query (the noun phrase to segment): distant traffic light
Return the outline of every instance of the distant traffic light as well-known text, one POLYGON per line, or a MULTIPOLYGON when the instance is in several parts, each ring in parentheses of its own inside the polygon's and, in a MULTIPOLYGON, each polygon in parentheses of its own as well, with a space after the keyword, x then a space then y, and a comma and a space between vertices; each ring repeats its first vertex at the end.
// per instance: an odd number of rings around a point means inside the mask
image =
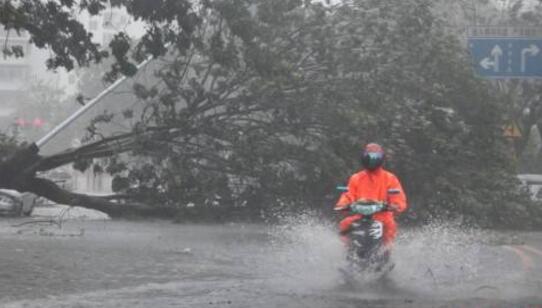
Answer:
POLYGON ((32 122, 32 126, 36 128, 41 128, 45 124, 44 120, 38 117, 36 117, 32 122))
POLYGON ((17 118, 15 121, 15 125, 22 128, 41 128, 45 125, 45 121, 41 118, 39 117, 37 117, 32 120, 28 120, 21 118, 17 118))
POLYGON ((20 127, 25 127, 27 123, 25 119, 19 118, 17 118, 15 122, 16 125, 20 127))

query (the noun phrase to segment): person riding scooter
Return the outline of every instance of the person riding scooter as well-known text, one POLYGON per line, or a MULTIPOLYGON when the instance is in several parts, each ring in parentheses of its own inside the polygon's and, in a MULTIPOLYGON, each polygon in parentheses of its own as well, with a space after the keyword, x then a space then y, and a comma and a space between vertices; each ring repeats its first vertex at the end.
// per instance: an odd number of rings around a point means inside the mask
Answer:
POLYGON ((340 221, 339 226, 341 234, 347 234, 352 227, 352 225, 363 218, 362 214, 353 212, 349 210, 350 205, 356 202, 365 201, 375 202, 386 205, 384 210, 373 214, 372 218, 377 221, 381 222, 383 226, 383 246, 386 259, 389 259, 392 244, 396 236, 397 228, 395 220, 396 215, 406 210, 407 206, 406 196, 400 182, 396 176, 382 167, 386 157, 383 148, 379 145, 375 143, 369 143, 364 147, 361 157, 362 170, 352 175, 348 182, 347 191, 342 194, 335 206, 335 210, 343 212, 347 216, 340 221))

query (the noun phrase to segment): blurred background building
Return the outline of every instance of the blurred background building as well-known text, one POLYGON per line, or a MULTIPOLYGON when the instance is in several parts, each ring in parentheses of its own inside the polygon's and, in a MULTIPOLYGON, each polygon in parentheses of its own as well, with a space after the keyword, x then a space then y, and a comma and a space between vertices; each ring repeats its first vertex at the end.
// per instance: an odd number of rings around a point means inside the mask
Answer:
MULTIPOLYGON (((29 42, 30 36, 24 32, 6 31, 2 28, 0 32, 0 38, 1 50, 9 50, 14 46, 19 47, 24 53, 23 57, 8 56, 0 53, 0 131, 18 136, 22 140, 35 141, 60 122, 68 115, 80 107, 75 98, 84 90, 84 85, 80 83, 80 78, 87 68, 75 69, 69 72, 63 69, 59 69, 55 71, 47 70, 45 63, 50 53, 45 49, 38 49, 29 42)), ((142 24, 134 21, 124 8, 120 9, 109 7, 96 16, 91 16, 86 12, 79 14, 79 20, 93 35, 94 42, 106 48, 117 32, 124 31, 137 39, 144 31, 142 24)), ((83 173, 71 169, 72 178, 70 186, 78 192, 89 192, 98 194, 110 192, 111 180, 109 176, 103 173, 95 174, 91 169, 83 173)), ((60 138, 70 139, 44 151, 48 152, 54 152, 78 142, 84 131, 80 131, 84 125, 80 123, 70 129, 79 131, 60 138)))

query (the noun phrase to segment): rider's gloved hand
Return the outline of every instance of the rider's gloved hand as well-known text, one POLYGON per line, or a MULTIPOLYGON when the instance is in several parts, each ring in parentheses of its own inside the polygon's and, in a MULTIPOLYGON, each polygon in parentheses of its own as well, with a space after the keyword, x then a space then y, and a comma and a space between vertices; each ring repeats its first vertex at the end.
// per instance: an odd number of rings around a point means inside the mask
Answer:
POLYGON ((388 204, 386 207, 387 212, 388 211, 397 212, 399 211, 399 206, 395 204, 388 204))

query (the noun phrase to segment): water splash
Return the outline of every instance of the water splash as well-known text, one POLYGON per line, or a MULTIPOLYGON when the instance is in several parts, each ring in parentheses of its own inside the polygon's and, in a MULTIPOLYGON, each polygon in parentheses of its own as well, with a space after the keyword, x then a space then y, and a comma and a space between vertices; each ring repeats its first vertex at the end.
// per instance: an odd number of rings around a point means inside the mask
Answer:
POLYGON ((278 277, 275 282, 284 286, 291 286, 298 290, 302 288, 307 290, 312 289, 328 288, 336 285, 341 278, 338 268, 345 265, 344 245, 339 239, 336 228, 332 223, 319 218, 311 212, 299 215, 283 218, 281 223, 271 229, 270 252, 265 258, 267 266, 263 268, 267 277, 278 277))
MULTIPOLYGON (((476 296, 473 292, 481 285, 480 268, 487 268, 480 256, 488 255, 487 247, 488 233, 478 229, 466 228, 455 222, 435 223, 414 229, 401 229, 392 253, 392 260, 395 264, 395 268, 389 275, 390 285, 373 287, 369 285, 381 276, 364 273, 354 276, 358 283, 352 289, 360 297, 378 296, 383 294, 387 295, 429 298, 455 298, 463 296, 467 293, 476 296), (482 254, 480 249, 487 249, 482 254)), ((320 219, 315 215, 308 213, 283 219, 282 223, 272 229, 271 250, 266 258, 266 266, 262 268, 262 276, 274 277, 275 284, 302 292, 313 290, 330 290, 344 285, 344 277, 339 268, 346 268, 345 248, 338 235, 336 226, 331 222, 320 219)))
POLYGON ((455 297, 473 290, 473 282, 479 281, 479 271, 482 262, 480 258, 483 245, 488 236, 485 232, 478 229, 467 228, 455 222, 439 223, 435 222, 418 229, 405 230, 401 232, 394 249, 393 260, 397 264, 392 277, 398 286, 425 297, 430 296, 444 296, 455 297))

